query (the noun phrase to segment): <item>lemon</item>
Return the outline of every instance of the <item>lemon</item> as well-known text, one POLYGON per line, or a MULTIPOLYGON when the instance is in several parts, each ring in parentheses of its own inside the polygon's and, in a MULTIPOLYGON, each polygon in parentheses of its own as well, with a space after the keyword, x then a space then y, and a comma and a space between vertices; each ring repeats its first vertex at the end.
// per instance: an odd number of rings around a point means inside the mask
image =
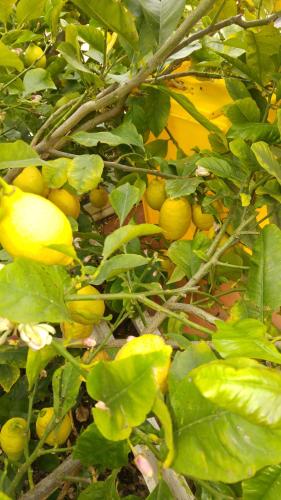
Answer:
POLYGON ((0 500, 12 500, 11 497, 7 496, 6 494, 1 491, 0 492, 0 500))
POLYGON ((166 345, 162 337, 157 335, 149 334, 145 334, 129 341, 119 350, 115 358, 117 360, 125 359, 131 356, 142 354, 150 354, 150 353, 162 351, 165 355, 167 359, 165 365, 155 366, 154 370, 154 374, 155 380, 159 388, 163 391, 166 387, 167 378, 170 366, 170 360, 172 349, 170 346, 166 345))
POLYGON ((43 177, 40 171, 37 167, 33 166, 29 166, 24 169, 13 181, 13 185, 21 189, 22 191, 40 195, 43 195, 45 188, 43 177))
MULTIPOLYGON (((55 429, 49 434, 45 441, 48 445, 52 446, 56 446, 64 444, 68 438, 71 432, 72 428, 72 422, 70 416, 67 414, 60 423, 56 425, 55 429)), ((49 407, 41 410, 37 418, 36 423, 36 432, 39 439, 41 439, 46 429, 54 415, 54 407, 49 407)))
MULTIPOLYGON (((105 309, 105 305, 103 300, 85 300, 83 301, 73 301, 69 302, 68 307, 71 313, 73 320, 80 323, 87 324, 91 323, 93 324, 99 322, 104 314, 105 309)), ((99 295, 100 293, 96 288, 90 285, 88 285, 77 290, 77 294, 82 296, 85 295, 99 295)))
POLYGON ((213 226, 214 222, 214 218, 211 214, 203 213, 200 204, 196 204, 192 206, 192 219, 196 227, 201 230, 208 230, 213 226))
POLYGON ((19 460, 24 450, 25 445, 29 438, 29 431, 27 425, 27 421, 23 418, 15 417, 8 420, 3 426, 0 433, 0 443, 3 450, 6 454, 10 460, 15 461, 19 460))
POLYGON ((35 63, 36 68, 45 68, 46 64, 46 57, 43 51, 39 46, 32 44, 31 43, 27 49, 26 48, 25 55, 25 60, 26 66, 29 66, 35 63))
POLYGON ((146 200, 150 208, 154 209, 155 210, 160 210, 167 196, 166 197, 165 183, 164 181, 155 179, 150 182, 146 190, 145 197, 146 195, 146 200))
POLYGON ((92 190, 91 189, 90 196, 90 201, 93 206, 97 208, 101 208, 105 206, 108 202, 108 194, 106 190, 104 188, 100 187, 92 190))
POLYGON ((189 202, 185 198, 171 199, 167 198, 164 202, 161 208, 160 213, 159 225, 164 231, 164 235, 167 240, 177 240, 183 237, 187 230, 191 222, 191 208, 189 202))
MULTIPOLYGON (((65 215, 54 204, 42 197, 31 193, 24 193, 20 189, 6 185, 0 201, 0 242, 5 250, 13 257, 24 257, 35 260, 44 264, 57 264, 66 265, 73 261, 70 257, 65 255, 59 251, 49 248, 45 248, 51 245, 63 245, 69 247, 72 245, 72 230, 69 222, 65 215)), ((4 185, 3 180, 0 184, 4 185)))
POLYGON ((73 322, 64 322, 60 324, 63 335, 63 338, 68 341, 88 338, 91 334, 93 330, 93 325, 91 324, 84 324, 73 322))
POLYGON ((71 193, 65 189, 52 189, 49 194, 48 199, 58 207, 65 215, 73 217, 75 219, 79 217, 80 211, 80 202, 78 196, 71 193))

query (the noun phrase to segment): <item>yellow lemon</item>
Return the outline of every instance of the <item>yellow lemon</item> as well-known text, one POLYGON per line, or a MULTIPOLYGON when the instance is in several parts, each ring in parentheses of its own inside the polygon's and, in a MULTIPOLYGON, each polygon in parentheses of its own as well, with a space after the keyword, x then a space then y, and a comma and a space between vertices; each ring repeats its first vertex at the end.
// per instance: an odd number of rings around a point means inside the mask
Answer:
POLYGON ((119 350, 115 358, 117 360, 124 359, 135 355, 144 354, 150 354, 150 353, 162 351, 165 355, 167 359, 165 364, 160 366, 155 366, 154 370, 154 374, 156 382, 159 387, 162 391, 165 390, 166 386, 167 378, 170 366, 170 359, 172 351, 171 346, 166 345, 162 337, 157 335, 149 334, 145 334, 129 341, 119 350))
MULTIPOLYGON (((49 434, 45 441, 48 445, 53 446, 58 446, 64 444, 67 440, 71 432, 72 428, 72 422, 70 416, 67 414, 60 423, 56 425, 55 429, 49 434)), ((53 407, 49 407, 41 410, 37 418, 36 423, 36 432, 39 439, 41 439, 46 429, 54 415, 54 411, 53 407)))
POLYGON ((100 187, 99 187, 92 190, 91 189, 90 196, 90 201, 93 206, 97 208, 102 208, 107 205, 108 201, 108 194, 107 192, 104 188, 100 187))
POLYGON ((78 196, 71 193, 65 189, 52 189, 49 194, 48 199, 58 207, 65 215, 70 216, 76 219, 80 213, 80 202, 78 196))
POLYGON ((191 222, 191 208, 189 202, 185 198, 171 199, 167 198, 164 202, 161 208, 160 213, 159 225, 164 231, 164 235, 167 240, 177 240, 183 237, 187 230, 191 222))
POLYGON ((23 418, 16 417, 8 420, 3 426, 0 433, 0 441, 1 447, 6 454, 10 460, 15 461, 19 460, 24 450, 25 445, 29 438, 29 430, 27 426, 27 421, 23 418))
POLYGON ((93 325, 91 324, 84 324, 73 322, 64 322, 60 324, 63 335, 63 338, 68 341, 88 338, 91 334, 93 330, 93 325))
POLYGON ((192 219, 196 227, 201 230, 208 230, 212 227, 214 222, 214 218, 211 214, 203 213, 200 204, 196 204, 192 206, 192 219))
POLYGON ((29 166, 24 169, 13 181, 13 185, 21 189, 22 191, 40 195, 44 195, 45 186, 42 174, 38 168, 34 166, 29 166))
POLYGON ((25 60, 26 66, 29 66, 35 63, 36 68, 45 68, 46 64, 46 57, 43 51, 39 46, 32 44, 31 43, 27 49, 26 48, 25 55, 25 60))
POLYGON ((155 179, 156 180, 151 181, 148 186, 145 193, 146 199, 147 202, 150 207, 151 208, 155 210, 160 210, 167 196, 166 197, 165 183, 164 181, 155 179))
MULTIPOLYGON (((99 322, 104 314, 105 308, 104 300, 96 300, 72 301, 68 303, 68 307, 71 313, 73 320, 80 323, 87 324, 91 323, 94 324, 99 322)), ((82 296, 85 295, 99 295, 100 293, 96 288, 90 285, 87 285, 77 291, 77 294, 82 296)))
MULTIPOLYGON (((51 245, 63 245, 69 247, 72 245, 72 230, 69 222, 65 215, 54 204, 42 197, 31 193, 24 193, 20 189, 6 185, 0 199, 0 242, 5 250, 13 257, 23 257, 35 260, 44 264, 57 264, 66 265, 72 262, 72 258, 63 254, 59 250, 55 250, 47 247, 51 245)), ((0 184, 4 185, 3 180, 0 184)))

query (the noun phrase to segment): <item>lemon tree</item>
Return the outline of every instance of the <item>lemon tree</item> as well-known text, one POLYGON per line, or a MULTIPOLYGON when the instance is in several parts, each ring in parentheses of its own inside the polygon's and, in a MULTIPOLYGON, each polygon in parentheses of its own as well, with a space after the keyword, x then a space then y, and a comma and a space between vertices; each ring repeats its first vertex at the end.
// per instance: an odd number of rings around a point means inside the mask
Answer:
POLYGON ((137 0, 0 0, 0 390, 0 499, 65 498, 148 498, 210 500, 275 500, 281 497, 280 392, 281 273, 280 66, 281 59, 280 2, 137 0))

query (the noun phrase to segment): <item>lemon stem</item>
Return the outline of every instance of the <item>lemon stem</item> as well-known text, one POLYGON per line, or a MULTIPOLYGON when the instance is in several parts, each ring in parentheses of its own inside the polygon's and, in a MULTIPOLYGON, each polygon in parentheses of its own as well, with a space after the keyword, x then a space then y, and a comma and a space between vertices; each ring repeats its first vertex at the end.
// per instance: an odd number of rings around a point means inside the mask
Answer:
POLYGON ((2 189, 0 190, 2 190, 4 194, 10 194, 13 190, 14 188, 7 183, 6 182, 3 178, 0 177, 0 186, 2 189))

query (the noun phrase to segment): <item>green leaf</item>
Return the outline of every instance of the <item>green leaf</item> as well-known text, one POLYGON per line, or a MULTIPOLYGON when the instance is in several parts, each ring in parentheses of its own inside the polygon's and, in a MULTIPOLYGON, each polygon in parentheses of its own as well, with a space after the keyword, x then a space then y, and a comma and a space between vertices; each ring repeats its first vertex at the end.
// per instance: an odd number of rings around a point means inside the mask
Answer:
POLYGON ((102 158, 98 155, 81 155, 74 158, 68 168, 68 181, 71 186, 76 190, 78 194, 82 194, 91 190, 95 188, 100 183, 103 171, 104 164, 102 158))
POLYGON ((261 141, 256 143, 251 146, 252 151, 253 151, 258 162, 263 169, 276 178, 281 186, 281 166, 274 156, 269 147, 266 143, 261 141))
POLYGON ((72 44, 67 42, 61 42, 59 45, 57 50, 60 52, 69 65, 78 71, 82 72, 83 73, 92 74, 92 71, 88 69, 86 65, 83 64, 78 60, 76 51, 72 44))
POLYGON ((260 111, 255 101, 250 97, 245 97, 245 98, 237 100, 226 108, 226 114, 232 123, 237 124, 235 123, 256 122, 260 122, 260 111))
POLYGON ((51 4, 49 4, 49 8, 46 14, 46 20, 51 29, 52 33, 54 37, 56 36, 58 29, 58 23, 60 14, 67 0, 51 0, 51 4))
POLYGON ((94 366, 88 376, 87 383, 87 389, 90 396, 95 400, 104 403, 104 408, 100 408, 96 405, 93 411, 94 420, 99 430, 106 438, 114 441, 123 440, 129 437, 134 426, 138 426, 145 420, 146 416, 152 409, 157 392, 157 388, 153 372, 153 368, 164 365, 166 361, 166 356, 161 351, 150 354, 131 356, 125 359, 117 360, 109 362, 101 361, 94 366))
POLYGON ((167 123, 170 111, 170 96, 167 94, 162 92, 160 89, 151 87, 146 87, 145 110, 145 117, 148 128, 151 130, 155 137, 158 137, 166 125, 167 123))
POLYGON ((167 447, 168 451, 167 455, 163 464, 165 468, 170 466, 174 458, 175 453, 173 435, 173 428, 171 416, 168 408, 162 398, 158 396, 155 401, 152 411, 156 416, 160 423, 163 429, 164 433, 165 443, 167 447))
POLYGON ((0 170, 4 169, 13 168, 17 168, 23 166, 27 166, 31 165, 33 160, 35 161, 36 165, 41 165, 41 160, 35 150, 28 144, 21 140, 13 142, 9 143, 4 143, 0 144, 0 159, 1 157, 0 166, 0 170), (18 165, 22 161, 27 165, 18 165))
POLYGON ((204 157, 197 161, 197 166, 202 166, 219 177, 225 178, 232 179, 236 181, 240 181, 243 177, 243 173, 237 169, 237 165, 232 165, 227 161, 223 159, 215 157, 204 157))
POLYGON ((68 170, 72 164, 72 160, 65 158, 59 158, 54 160, 48 161, 48 164, 43 165, 42 170, 42 174, 46 183, 48 187, 55 189, 62 187, 67 181, 68 170))
POLYGON ((111 205, 118 216, 121 225, 123 225, 125 219, 133 207, 135 205, 140 202, 141 195, 140 190, 134 186, 128 183, 127 183, 115 188, 111 193, 109 197, 111 205))
POLYGON ((169 248, 168 252, 168 256, 172 261, 177 266, 183 271, 188 278, 194 275, 199 268, 202 263, 201 255, 205 253, 210 243, 209 239, 207 237, 204 233, 199 233, 194 239, 190 241, 184 240, 179 240, 172 243, 169 248))
POLYGON ((43 14, 46 2, 46 0, 19 0, 18 5, 17 3, 16 14, 18 23, 21 24, 26 23, 34 19, 38 18, 43 14))
POLYGON ((22 346, 18 347, 17 347, 13 345, 8 345, 6 344, 1 346, 0 353, 0 365, 3 364, 13 365, 19 368, 25 368, 26 363, 26 359, 27 349, 23 348, 22 346))
POLYGON ((59 266, 49 266, 25 259, 17 259, 12 263, 6 265, 0 272, 0 316, 16 321, 24 323, 48 321, 51 322, 60 322, 69 319, 69 314, 64 301, 64 285, 69 279, 65 269, 59 266))
POLYGON ((119 500, 120 498, 117 492, 116 481, 119 470, 115 470, 105 481, 98 481, 92 484, 82 491, 78 497, 78 500, 119 500))
POLYGON ((196 178, 191 178, 185 180, 179 179, 170 179, 166 181, 166 189, 167 195, 171 198, 177 198, 183 196, 187 196, 194 193, 196 190, 199 184, 203 182, 202 179, 196 178))
POLYGON ((177 26, 183 12, 185 5, 185 0, 162 0, 159 4, 159 16, 160 24, 159 41, 160 45, 163 44, 172 33, 177 26))
POLYGON ((243 500, 276 500, 281 497, 281 464, 277 464, 279 465, 270 466, 263 469, 256 474, 253 478, 243 481, 242 485, 243 495, 243 500))
POLYGON ((279 53, 281 43, 279 30, 272 25, 260 27, 260 30, 245 30, 243 34, 246 45, 246 61, 249 68, 258 75, 258 81, 264 84, 268 83, 272 78, 272 72, 276 69, 277 71, 277 63, 275 62, 275 58, 279 53))
POLYGON ((16 53, 11 51, 1 40, 0 43, 0 66, 16 68, 18 71, 22 71, 24 67, 23 63, 19 57, 16 53))
POLYGON ((247 143, 242 138, 237 138, 229 143, 229 148, 233 155, 237 157, 240 161, 245 171, 249 173, 249 170, 258 170, 259 166, 257 161, 251 149, 247 143))
POLYGON ((137 47, 138 36, 133 15, 131 13, 120 1, 112 0, 92 0, 89 2, 86 0, 73 0, 73 3, 82 10, 91 18, 97 19, 103 27, 109 28, 111 31, 116 32, 130 44, 134 47, 137 47))
POLYGON ((194 105, 191 100, 190 100, 184 95, 180 93, 177 93, 165 87, 159 87, 162 92, 166 93, 172 97, 176 101, 199 123, 209 131, 215 132, 220 134, 221 130, 214 124, 210 121, 202 114, 198 111, 194 105))
POLYGON ((193 369, 203 364, 216 360, 216 356, 206 342, 201 341, 194 344, 189 343, 188 347, 186 348, 184 352, 177 352, 172 363, 171 369, 170 369, 168 381, 170 390, 176 389, 176 385, 193 369))
POLYGON ((175 497, 170 490, 166 482, 162 479, 161 479, 158 484, 152 492, 147 498, 146 500, 173 500, 176 498, 175 497))
POLYGON ((161 233, 162 231, 160 227, 152 224, 142 224, 134 225, 130 224, 116 230, 112 233, 106 237, 103 250, 103 258, 107 259, 120 248, 131 240, 138 237, 142 236, 146 236, 154 234, 161 233))
POLYGON ((265 325, 256 319, 247 318, 234 322, 226 322, 218 321, 216 324, 217 328, 217 332, 213 334, 213 343, 215 348, 223 358, 240 357, 244 357, 260 359, 270 361, 274 363, 281 363, 281 355, 272 342, 268 340, 266 335, 267 329, 265 325))
POLYGON ((25 96, 32 93, 35 93, 42 90, 49 89, 56 89, 56 86, 53 81, 49 73, 45 69, 41 68, 35 68, 37 69, 32 69, 26 72, 23 81, 25 91, 24 94, 25 96))
POLYGON ((231 127, 226 135, 230 139, 234 139, 239 138, 244 140, 253 142, 265 140, 271 144, 278 143, 280 142, 280 136, 279 131, 277 125, 268 123, 245 123, 241 124, 236 124, 231 127))
POLYGON ((13 365, 1 364, 0 367, 0 385, 3 389, 6 392, 10 392, 11 389, 15 383, 16 383, 20 376, 20 369, 17 367, 13 365))
POLYGON ((250 261, 250 268, 248 277, 247 292, 250 299, 255 305, 262 322, 266 312, 277 310, 281 303, 281 290, 280 286, 281 266, 281 231, 276 225, 267 225, 261 232, 256 241, 250 261))
POLYGON ((13 7, 16 1, 17 0, 0 0, 0 21, 6 24, 9 17, 13 10, 13 7))
MULTIPOLYGON (((174 416, 176 457, 172 466, 176 472, 204 480, 221 481, 228 483, 234 483, 253 476, 257 470, 267 465, 278 464, 281 459, 281 431, 273 430, 263 426, 254 425, 240 416, 220 408, 207 400, 203 397, 187 375, 184 379, 179 382, 170 392, 171 403, 174 416)), ((202 366, 210 367, 210 363, 202 366)))
POLYGON ((117 146, 123 144, 131 146, 132 145, 139 147, 143 149, 143 140, 141 135, 137 131, 136 127, 130 122, 125 122, 117 128, 110 131, 104 132, 88 133, 90 132, 78 132, 72 135, 72 139, 79 144, 86 147, 94 147, 98 145, 98 143, 104 143, 110 146, 117 146))
POLYGON ((229 94, 232 99, 234 100, 246 98, 251 96, 245 84, 240 80, 236 78, 226 78, 225 81, 226 87, 229 94))
POLYGON ((44 348, 37 351, 30 349, 28 351, 26 366, 26 375, 28 380, 29 386, 29 390, 31 390, 35 382, 38 378, 41 372, 48 364, 57 354, 57 352, 52 345, 46 345, 44 348))
POLYGON ((193 370, 190 375, 197 388, 203 396, 220 407, 230 411, 243 417, 252 423, 274 428, 280 429, 281 425, 281 376, 280 372, 266 367, 260 364, 255 361, 244 358, 232 358, 227 360, 217 360, 206 365, 202 365, 193 370))
POLYGON ((62 417, 75 405, 76 401, 79 391, 81 383, 81 375, 78 369, 69 362, 67 362, 62 366, 60 367, 54 372, 52 380, 53 396, 53 402, 54 410, 56 414, 62 417))
POLYGON ((92 423, 87 428, 77 439, 74 451, 74 458, 80 460, 85 467, 94 466, 98 466, 107 469, 112 469, 122 467, 128 463, 128 455, 130 450, 126 440, 115 442, 107 439, 101 434, 96 425, 97 424, 92 423))
POLYGON ((110 259, 100 264, 93 276, 91 283, 95 285, 101 285, 104 281, 109 280, 114 277, 120 275, 128 270, 143 266, 148 264, 149 259, 137 254, 126 254, 124 255, 118 255, 114 256, 110 259))

